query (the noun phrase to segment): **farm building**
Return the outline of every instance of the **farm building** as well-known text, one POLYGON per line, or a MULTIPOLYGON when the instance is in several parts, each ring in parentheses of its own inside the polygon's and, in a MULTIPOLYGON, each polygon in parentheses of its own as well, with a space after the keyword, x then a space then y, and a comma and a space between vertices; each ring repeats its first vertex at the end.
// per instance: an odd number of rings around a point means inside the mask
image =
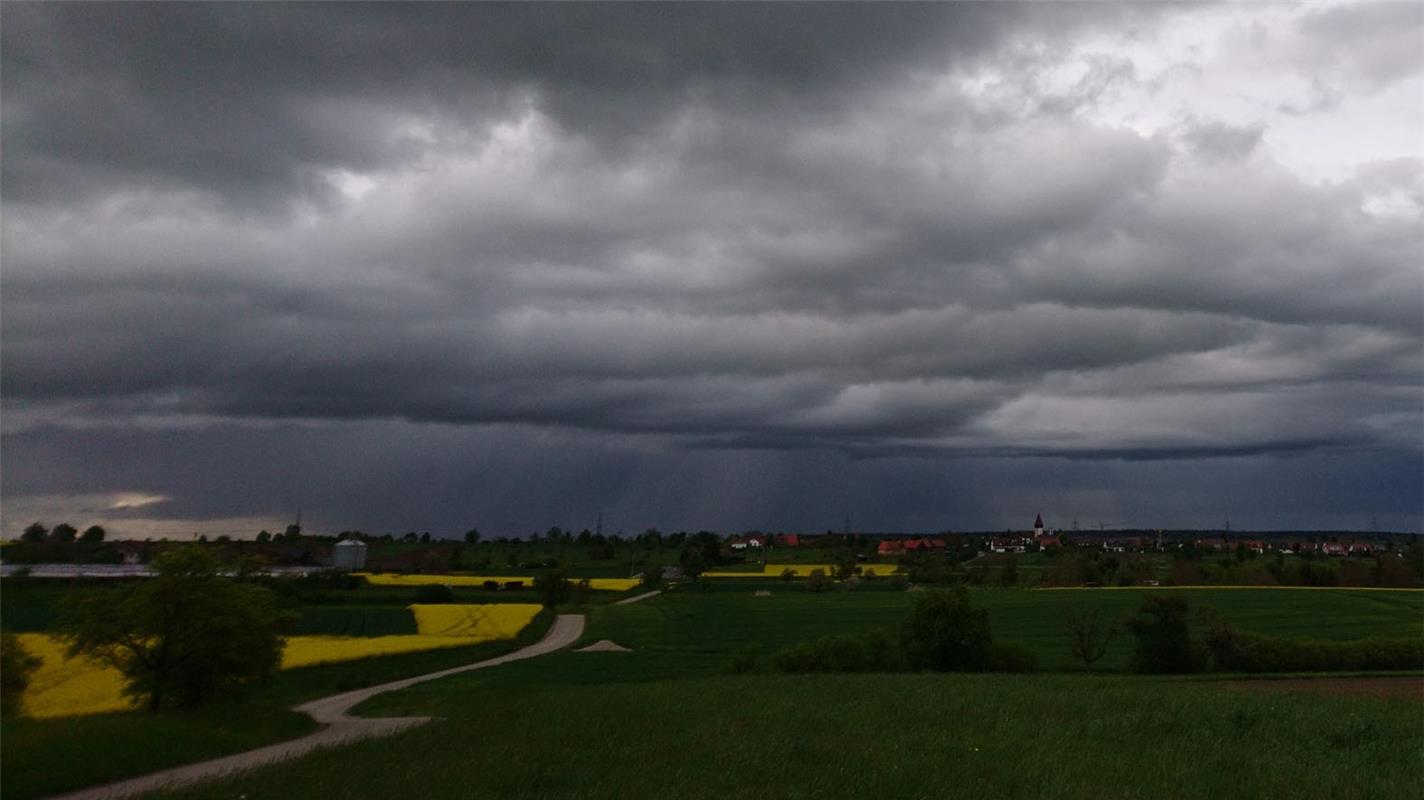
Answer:
POLYGON ((333 549, 333 568, 352 571, 364 568, 366 560, 367 547, 365 543, 355 539, 346 539, 336 543, 333 549))

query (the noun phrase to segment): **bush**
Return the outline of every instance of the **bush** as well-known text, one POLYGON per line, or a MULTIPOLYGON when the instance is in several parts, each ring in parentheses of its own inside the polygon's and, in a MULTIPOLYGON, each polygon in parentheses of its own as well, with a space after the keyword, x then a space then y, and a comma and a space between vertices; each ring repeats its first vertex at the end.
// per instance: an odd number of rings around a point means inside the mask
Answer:
POLYGON ((417 587, 412 602, 416 604, 444 604, 453 602, 453 591, 450 586, 441 584, 428 584, 417 587))
POLYGON ((987 663, 989 646, 992 640, 987 610, 972 606, 967 592, 962 586, 951 590, 928 593, 919 599, 909 618, 905 621, 901 634, 901 643, 907 664, 914 670, 953 671, 975 671, 984 669, 987 663))
POLYGON ((818 568, 810 571, 807 582, 807 588, 813 592, 822 592, 830 588, 831 582, 823 569, 818 568))
POLYGON ((1230 646, 1215 650, 1215 668, 1226 671, 1255 673, 1268 672, 1311 672, 1377 670, 1424 670, 1424 646, 1416 639, 1393 639, 1376 637, 1345 641, 1334 641, 1303 638, 1270 637, 1236 633, 1230 646))
POLYGON ((756 654, 750 651, 738 653, 732 657, 725 670, 726 674, 738 675, 759 673, 761 669, 756 654))
POLYGON ((15 635, 9 632, 0 632, 0 715, 8 716, 17 715, 21 712, 21 697, 28 686, 31 675, 41 664, 40 660, 23 649, 15 635))
POLYGON ((778 671, 789 673, 835 673, 896 671, 899 666, 888 640, 877 632, 860 635, 828 636, 779 651, 773 657, 773 664, 778 671))
POLYGON ((1134 636, 1134 667, 1139 672, 1160 674, 1193 672, 1200 669, 1202 658, 1191 642, 1188 605, 1182 598, 1145 594, 1141 608, 1124 622, 1124 627, 1134 636))
POLYGON ((534 585, 545 608, 554 608, 559 605, 568 603, 572 597, 573 586, 562 571, 557 570, 535 577, 534 585))
POLYGON ((788 582, 792 581, 795 577, 796 574, 794 570, 790 568, 786 568, 780 573, 780 577, 783 581, 788 582))
POLYGON ((1039 667, 1038 658, 1033 652, 1022 646, 1008 643, 991 643, 988 647, 986 669, 991 672, 1022 673, 1029 673, 1038 671, 1039 667))

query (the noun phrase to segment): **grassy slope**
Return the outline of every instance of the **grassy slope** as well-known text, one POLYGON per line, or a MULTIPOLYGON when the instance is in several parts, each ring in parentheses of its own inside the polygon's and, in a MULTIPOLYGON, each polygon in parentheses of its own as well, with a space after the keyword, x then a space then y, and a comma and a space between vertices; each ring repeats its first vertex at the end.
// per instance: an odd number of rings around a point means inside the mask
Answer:
POLYGON ((137 712, 51 720, 5 720, 0 744, 0 788, 6 800, 27 800, 257 747, 301 735, 317 727, 306 715, 290 712, 289 707, 314 698, 494 657, 538 639, 552 622, 552 614, 541 615, 515 640, 312 667, 284 672, 273 682, 252 690, 244 703, 225 704, 194 712, 169 711, 156 715, 137 712))
POLYGON ((1415 744, 1424 738, 1424 720, 1417 704, 1278 694, 1243 694, 1212 686, 1132 677, 871 675, 867 676, 749 676, 590 686, 526 684, 514 690, 490 691, 477 681, 457 679, 412 690, 437 703, 444 720, 400 736, 320 753, 243 777, 172 794, 184 798, 306 798, 339 792, 343 798, 734 798, 945 797, 1123 798, 1180 797, 1415 798, 1424 773, 1415 744))

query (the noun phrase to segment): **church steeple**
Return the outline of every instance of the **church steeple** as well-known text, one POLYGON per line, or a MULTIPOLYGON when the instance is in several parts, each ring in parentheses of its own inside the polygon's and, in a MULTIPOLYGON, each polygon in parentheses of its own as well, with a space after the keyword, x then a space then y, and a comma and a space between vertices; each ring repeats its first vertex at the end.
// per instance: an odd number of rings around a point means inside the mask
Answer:
POLYGON ((1034 525, 1034 533, 1036 537, 1042 537, 1044 534, 1044 525, 1040 514, 1036 514, 1034 525))

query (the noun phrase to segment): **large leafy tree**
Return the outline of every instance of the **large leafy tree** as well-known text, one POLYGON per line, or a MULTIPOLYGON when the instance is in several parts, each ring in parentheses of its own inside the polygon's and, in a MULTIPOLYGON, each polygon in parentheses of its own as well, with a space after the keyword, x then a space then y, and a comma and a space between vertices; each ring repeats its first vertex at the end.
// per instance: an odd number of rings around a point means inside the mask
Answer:
POLYGON ((902 629, 902 646, 908 663, 913 669, 939 671, 976 671, 986 668, 992 638, 987 611, 972 605, 967 592, 960 586, 948 591, 928 593, 920 598, 902 629))
POLYGON ((64 607, 60 632, 68 640, 70 655, 85 655, 117 668, 126 678, 125 692, 153 712, 165 706, 194 706, 213 696, 237 693, 245 685, 271 677, 279 668, 283 644, 280 634, 291 625, 292 618, 279 610, 274 595, 265 588, 221 576, 219 562, 202 548, 191 546, 164 552, 153 561, 157 576, 126 589, 101 591, 75 599, 64 607))

